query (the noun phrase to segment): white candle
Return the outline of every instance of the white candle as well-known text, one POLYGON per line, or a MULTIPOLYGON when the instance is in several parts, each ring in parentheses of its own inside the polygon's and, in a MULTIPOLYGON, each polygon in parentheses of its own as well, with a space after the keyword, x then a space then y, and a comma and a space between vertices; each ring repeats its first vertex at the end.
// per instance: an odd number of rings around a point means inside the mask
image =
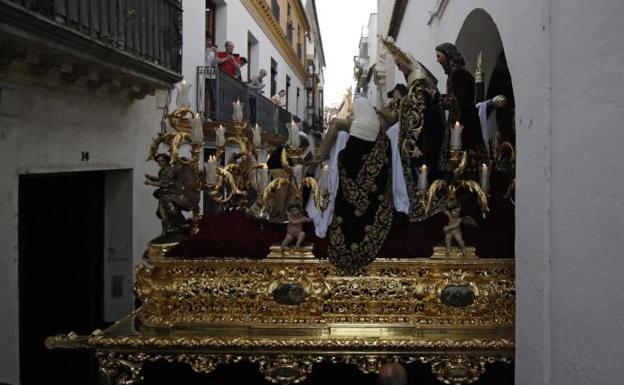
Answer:
POLYGON ((221 147, 225 146, 225 128, 221 125, 218 126, 220 127, 216 127, 215 130, 216 134, 216 138, 215 142, 217 147, 221 147))
POLYGON ((289 146, 293 149, 298 149, 300 144, 299 131, 299 125, 293 121, 291 121, 291 123, 289 127, 289 135, 290 133, 289 142, 289 146))
POLYGON ((184 79, 176 85, 177 92, 176 101, 176 105, 178 108, 183 107, 190 107, 191 105, 189 95, 192 85, 187 83, 184 79))
POLYGON ((264 191, 264 190, 267 186, 269 182, 268 169, 266 164, 263 164, 260 170, 259 187, 259 191, 260 193, 264 191))
POLYGON ((482 190, 487 193, 489 189, 489 170, 486 164, 482 164, 480 185, 482 190))
POLYGON ((461 150, 462 146, 462 141, 461 136, 464 126, 462 125, 457 121, 454 127, 451 131, 451 149, 454 150, 461 150))
POLYGON ((298 184, 299 183, 302 181, 303 177, 303 166, 301 165, 296 165, 294 166, 293 167, 293 172, 296 180, 298 184))
POLYGON ((217 160, 215 156, 211 155, 209 158, 207 163, 205 163, 206 169, 206 184, 208 185, 212 185, 216 184, 217 176, 217 160))
POLYGON ((422 165, 420 169, 420 172, 418 180, 418 190, 422 191, 426 191, 428 188, 428 180, 427 167, 426 165, 422 165))
POLYGON ((194 143, 199 143, 203 142, 204 137, 203 133, 202 122, 199 114, 197 112, 192 122, 192 127, 191 138, 194 143))
POLYGON ((329 184, 328 186, 329 178, 329 172, 328 165, 324 165, 322 168, 321 172, 321 176, 320 185, 321 192, 327 192, 329 189, 329 184))
POLYGON ((244 103, 240 103, 240 100, 237 100, 237 101, 233 103, 234 108, 233 119, 235 122, 239 122, 243 120, 243 109, 244 103))
POLYGON ((252 128, 252 141, 254 146, 259 147, 261 146, 261 140, 262 142, 261 135, 261 130, 258 124, 256 124, 255 127, 252 128))

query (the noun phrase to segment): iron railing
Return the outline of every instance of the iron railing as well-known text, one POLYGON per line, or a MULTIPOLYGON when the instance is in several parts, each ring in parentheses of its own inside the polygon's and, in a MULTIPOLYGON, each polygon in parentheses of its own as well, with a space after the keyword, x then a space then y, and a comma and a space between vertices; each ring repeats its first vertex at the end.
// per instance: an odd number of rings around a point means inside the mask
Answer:
POLYGON ((292 121, 302 123, 302 129, 307 133, 310 128, 308 123, 281 107, 277 106, 274 102, 263 95, 251 89, 244 83, 222 71, 217 71, 215 82, 215 90, 214 111, 210 111, 210 93, 205 74, 209 72, 206 67, 200 66, 197 70, 197 84, 196 99, 198 111, 209 118, 224 121, 233 121, 233 103, 238 100, 243 104, 243 118, 253 124, 258 124, 263 130, 276 134, 287 135, 286 124, 292 121))
POLYGON ((177 73, 181 73, 182 55, 182 9, 180 0, 0 0, 0 4, 4 3, 16 5, 31 14, 54 25, 60 25, 102 45, 113 48, 177 73))

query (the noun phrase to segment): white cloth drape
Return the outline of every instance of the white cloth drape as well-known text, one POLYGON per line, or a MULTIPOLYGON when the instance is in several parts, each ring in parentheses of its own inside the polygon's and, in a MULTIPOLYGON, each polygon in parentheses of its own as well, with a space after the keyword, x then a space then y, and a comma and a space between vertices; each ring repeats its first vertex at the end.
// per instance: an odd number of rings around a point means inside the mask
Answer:
POLYGON ((487 114, 487 109, 488 101, 484 101, 477 104, 478 113, 481 127, 482 135, 488 154, 490 154, 490 142, 494 134, 493 127, 489 124, 487 114))
POLYGON ((409 197, 407 191, 403 170, 399 149, 398 137, 399 133, 400 124, 398 121, 386 131, 391 143, 392 163, 392 181, 394 206, 396 211, 405 213, 409 213, 409 197))
MULTIPOLYGON (((334 205, 339 183, 338 154, 344 149, 349 138, 349 133, 340 130, 337 135, 336 141, 330 152, 330 157, 327 163, 329 171, 328 189, 329 189, 329 205, 323 213, 316 207, 312 195, 308 201, 306 207, 309 217, 313 221, 315 228, 315 234, 320 238, 325 238, 327 230, 331 222, 334 209, 334 205)), ((316 173, 316 179, 320 181, 320 166, 316 173)))

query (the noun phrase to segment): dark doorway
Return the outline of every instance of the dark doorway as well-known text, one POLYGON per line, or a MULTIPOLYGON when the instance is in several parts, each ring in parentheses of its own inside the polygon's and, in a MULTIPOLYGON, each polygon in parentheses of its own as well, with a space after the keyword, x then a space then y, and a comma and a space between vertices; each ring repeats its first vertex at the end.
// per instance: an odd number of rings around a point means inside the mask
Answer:
POLYGON ((21 176, 19 183, 19 266, 20 368, 22 385, 97 384, 96 362, 89 351, 75 351, 47 350, 44 345, 46 336, 74 331, 81 335, 103 327, 103 268, 104 172, 77 173, 21 176))

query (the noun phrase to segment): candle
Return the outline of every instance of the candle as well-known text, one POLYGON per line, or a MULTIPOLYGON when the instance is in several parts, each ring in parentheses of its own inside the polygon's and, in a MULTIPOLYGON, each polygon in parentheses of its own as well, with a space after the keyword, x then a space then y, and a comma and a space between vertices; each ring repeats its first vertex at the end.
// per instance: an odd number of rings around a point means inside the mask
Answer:
POLYGON ((207 163, 205 163, 206 175, 206 184, 208 185, 212 185, 216 184, 217 176, 217 160, 215 156, 213 155, 212 154, 209 158, 207 163))
POLYGON ((486 164, 482 164, 480 185, 482 190, 487 193, 489 189, 489 170, 486 164))
POLYGON ((262 167, 260 168, 259 189, 260 194, 267 186, 269 182, 268 169, 267 165, 262 163, 262 167))
POLYGON ((256 124, 255 127, 252 128, 252 141, 254 146, 259 147, 261 146, 261 130, 258 124, 256 124))
POLYGON ((426 191, 428 188, 428 181, 427 166, 423 164, 420 169, 420 173, 418 179, 418 186, 417 186, 419 191, 426 191))
POLYGON ((462 141, 461 136, 464 126, 462 125, 457 121, 455 124, 454 128, 452 129, 451 140, 451 149, 454 150, 461 150, 462 146, 462 141))
POLYGON ((297 165, 293 166, 293 173, 297 182, 298 183, 300 183, 302 181, 303 177, 303 166, 301 165, 297 165))
POLYGON ((240 103, 240 100, 237 100, 237 101, 233 103, 234 108, 233 119, 235 122, 239 122, 243 120, 243 109, 244 103, 240 103))
POLYGON ((299 131, 299 127, 298 123, 294 123, 294 119, 289 126, 289 146, 293 149, 298 149, 300 144, 299 131))
POLYGON ((202 122, 199 113, 196 113, 194 118, 192 122, 192 127, 191 138, 194 143, 199 143, 203 142, 204 137, 203 133, 202 122))
POLYGON ((184 79, 176 85, 177 92, 176 101, 176 105, 178 108, 183 107, 190 107, 191 105, 189 95, 190 89, 192 85, 187 83, 184 79))
POLYGON ((320 188, 322 192, 327 192, 329 189, 329 172, 328 165, 324 165, 321 171, 320 188))
POLYGON ((221 147, 225 146, 225 128, 221 125, 218 126, 220 127, 216 127, 215 130, 216 134, 216 138, 215 142, 217 147, 221 147))

